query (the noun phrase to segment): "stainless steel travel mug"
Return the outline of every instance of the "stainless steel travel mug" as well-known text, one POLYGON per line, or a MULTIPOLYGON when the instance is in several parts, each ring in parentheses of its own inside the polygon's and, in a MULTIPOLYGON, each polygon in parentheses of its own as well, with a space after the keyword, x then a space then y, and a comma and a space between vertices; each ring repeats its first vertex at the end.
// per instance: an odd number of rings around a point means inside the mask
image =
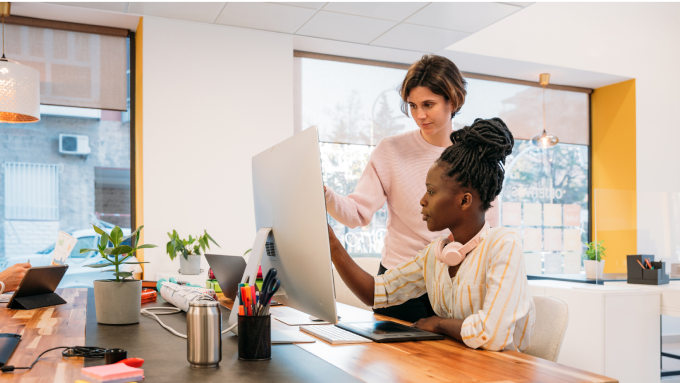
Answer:
POLYGON ((222 327, 222 317, 218 302, 206 300, 191 302, 187 315, 187 358, 192 368, 217 368, 222 357, 221 351, 222 345, 221 335, 222 327))

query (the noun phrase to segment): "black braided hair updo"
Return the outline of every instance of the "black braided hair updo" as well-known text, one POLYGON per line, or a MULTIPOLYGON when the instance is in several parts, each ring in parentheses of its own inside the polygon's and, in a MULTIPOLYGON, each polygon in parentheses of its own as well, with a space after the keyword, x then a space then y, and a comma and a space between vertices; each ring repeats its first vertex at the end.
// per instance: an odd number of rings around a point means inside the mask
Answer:
POLYGON ((450 135, 453 145, 444 150, 437 163, 447 169, 445 174, 460 183, 462 187, 469 187, 477 191, 480 197, 483 210, 488 210, 491 206, 491 202, 501 193, 504 177, 504 166, 506 157, 512 153, 514 142, 513 136, 503 121, 498 117, 489 119, 476 119, 472 125, 455 131, 450 135))

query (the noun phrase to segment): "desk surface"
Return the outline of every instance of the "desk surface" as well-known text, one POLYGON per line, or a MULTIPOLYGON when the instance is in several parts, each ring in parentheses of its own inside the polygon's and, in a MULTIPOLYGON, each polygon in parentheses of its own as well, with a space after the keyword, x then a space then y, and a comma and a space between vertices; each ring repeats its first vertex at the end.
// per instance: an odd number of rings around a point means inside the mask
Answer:
MULTIPOLYGON (((380 383, 385 382, 420 383, 424 381, 443 382, 494 382, 498 383, 543 382, 559 383, 576 382, 619 382, 616 380, 513 351, 493 352, 472 349, 450 338, 440 341, 402 342, 396 343, 369 343, 342 345, 331 345, 318 338, 317 342, 310 344, 295 345, 336 366, 363 381, 380 383)), ((338 312, 342 321, 351 322, 389 320, 404 324, 409 323, 380 315, 361 309, 338 303, 338 312)), ((271 307, 272 315, 285 317, 298 316, 309 317, 307 315, 287 307, 271 307)), ((289 326, 276 320, 272 320, 272 330, 286 330, 297 329, 297 326, 289 326)), ((233 301, 220 296, 220 302, 227 307, 233 307, 233 301)))
MULTIPOLYGON (((579 382, 591 382, 604 383, 617 381, 612 379, 512 351, 496 352, 473 350, 451 339, 433 341, 381 344, 377 343, 333 346, 320 340, 312 344, 301 344, 293 346, 273 346, 304 350, 360 380, 367 382, 421 382, 425 381, 444 382, 496 382, 513 383, 541 381, 558 383, 579 382)), ((66 289, 59 294, 69 303, 65 305, 28 311, 22 311, 0 308, 0 332, 17 332, 23 335, 22 341, 9 362, 13 365, 29 365, 44 349, 64 345, 85 345, 85 336, 87 293, 86 289, 66 289)), ((57 382, 71 383, 76 379, 83 364, 82 358, 62 359, 59 350, 45 355, 32 371, 0 375, 1 380, 6 381, 38 383, 57 382)), ((370 312, 338 303, 338 310, 344 321, 369 321, 390 319, 370 312)), ((283 316, 305 315, 286 307, 273 307, 271 313, 283 316)), ((297 329, 275 320, 272 320, 272 329, 297 329)), ((222 297, 221 303, 229 308, 232 302, 222 297)))

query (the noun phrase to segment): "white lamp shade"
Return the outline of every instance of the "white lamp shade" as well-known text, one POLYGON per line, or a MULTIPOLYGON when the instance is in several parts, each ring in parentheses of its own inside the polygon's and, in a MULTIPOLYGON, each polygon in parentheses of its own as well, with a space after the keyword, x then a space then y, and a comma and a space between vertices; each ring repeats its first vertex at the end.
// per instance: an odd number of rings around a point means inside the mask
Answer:
POLYGON ((36 69, 11 61, 0 60, 0 122, 11 123, 25 123, 36 122, 40 120, 40 78, 39 73, 36 69))

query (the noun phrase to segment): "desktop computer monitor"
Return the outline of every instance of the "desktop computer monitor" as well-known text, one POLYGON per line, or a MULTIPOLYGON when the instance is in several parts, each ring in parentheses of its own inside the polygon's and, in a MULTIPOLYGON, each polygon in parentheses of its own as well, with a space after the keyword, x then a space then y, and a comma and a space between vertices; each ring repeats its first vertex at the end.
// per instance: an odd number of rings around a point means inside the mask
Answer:
MULTIPOLYGON (((313 126, 252 157, 253 191, 256 229, 271 228, 264 247, 258 245, 257 238, 243 279, 256 271, 255 261, 261 256, 262 273, 265 277, 270 268, 276 268, 281 287, 274 300, 333 324, 337 323, 337 316, 322 174, 317 129, 313 126)), ((230 318, 230 325, 235 323, 235 318, 230 318)))

